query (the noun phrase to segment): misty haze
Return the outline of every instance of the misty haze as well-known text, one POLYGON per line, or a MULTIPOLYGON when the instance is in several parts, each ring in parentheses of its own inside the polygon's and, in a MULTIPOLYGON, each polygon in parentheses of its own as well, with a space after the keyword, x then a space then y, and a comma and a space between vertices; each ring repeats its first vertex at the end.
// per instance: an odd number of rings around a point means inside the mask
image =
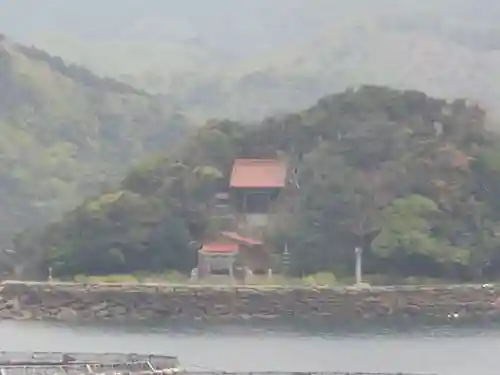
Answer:
POLYGON ((143 1, 125 0, 91 1, 72 3, 62 0, 49 0, 42 3, 32 0, 4 0, 0 17, 4 33, 25 44, 32 44, 68 61, 80 63, 100 73, 107 74, 151 91, 163 93, 180 108, 202 119, 215 116, 258 121, 264 116, 291 111, 309 106, 322 96, 359 84, 377 84, 422 90, 431 95, 468 98, 492 107, 500 97, 497 68, 499 63, 500 31, 497 20, 500 15, 500 4, 491 0, 470 1, 454 0, 421 1, 413 0, 346 1, 334 0, 274 0, 237 1, 223 0, 201 1, 149 0, 143 1))
POLYGON ((485 0, 0 0, 0 280, 0 335, 2 350, 151 351, 184 356, 186 366, 205 366, 204 371, 282 369, 292 371, 402 371, 461 375, 488 372, 495 366, 494 347, 498 346, 500 307, 500 1, 485 0))

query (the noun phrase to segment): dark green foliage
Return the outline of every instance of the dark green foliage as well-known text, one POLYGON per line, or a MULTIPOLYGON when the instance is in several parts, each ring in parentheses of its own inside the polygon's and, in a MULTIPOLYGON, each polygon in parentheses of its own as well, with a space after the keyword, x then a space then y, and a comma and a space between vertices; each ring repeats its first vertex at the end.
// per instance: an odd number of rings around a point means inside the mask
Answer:
POLYGON ((322 99, 311 109, 279 119, 270 119, 255 127, 246 127, 230 122, 212 122, 196 131, 172 157, 153 157, 132 170, 122 183, 122 191, 86 202, 60 222, 47 229, 39 246, 49 263, 64 259, 63 273, 125 271, 136 269, 153 269, 157 266, 184 270, 194 265, 188 243, 210 234, 215 222, 210 219, 213 194, 221 181, 225 183, 235 156, 285 158, 294 176, 273 209, 274 217, 267 234, 268 241, 281 250, 287 244, 291 254, 291 271, 297 275, 330 270, 341 276, 352 273, 354 247, 361 246, 365 249, 365 267, 368 272, 407 276, 425 276, 467 279, 500 276, 500 209, 497 198, 500 187, 500 140, 484 128, 484 111, 459 100, 451 103, 431 98, 420 92, 394 90, 382 87, 365 86, 322 99), (110 208, 93 203, 104 200, 110 208), (121 194, 116 201, 106 199, 121 194), (123 214, 111 215, 122 208, 123 214), (82 241, 81 232, 89 242, 82 241))
POLYGON ((215 193, 215 186, 220 173, 211 167, 192 168, 175 159, 171 159, 161 156, 155 156, 133 169, 121 184, 122 189, 86 201, 75 210, 67 214, 60 222, 52 224, 43 232, 30 241, 20 243, 17 249, 22 254, 26 254, 25 258, 38 259, 38 265, 42 270, 52 267, 56 275, 72 275, 81 273, 94 274, 104 274, 145 270, 158 271, 169 269, 188 271, 194 266, 196 258, 196 240, 209 231, 208 203, 215 193), (28 256, 35 243, 39 250, 30 253, 42 253, 41 257, 28 256))
POLYGON ((85 205, 75 212, 66 216, 61 225, 56 225, 52 230, 64 232, 73 228, 79 228, 68 238, 49 238, 45 241, 58 243, 57 247, 48 248, 48 263, 53 266, 55 273, 59 275, 85 273, 107 274, 118 272, 130 272, 140 269, 159 271, 170 269, 188 270, 194 256, 194 250, 189 247, 190 241, 186 223, 177 218, 172 207, 157 199, 147 199, 126 190, 102 196, 98 199, 88 201, 85 205))

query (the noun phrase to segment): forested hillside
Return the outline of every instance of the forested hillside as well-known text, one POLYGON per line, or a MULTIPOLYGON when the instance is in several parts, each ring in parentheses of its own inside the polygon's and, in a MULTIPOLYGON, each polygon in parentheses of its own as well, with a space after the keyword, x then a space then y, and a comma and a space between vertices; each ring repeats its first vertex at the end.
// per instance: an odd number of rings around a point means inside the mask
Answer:
POLYGON ((10 246, 13 234, 30 226, 45 224, 50 220, 59 218, 60 214, 72 208, 86 196, 98 192, 103 186, 123 178, 124 172, 132 163, 150 152, 165 150, 179 139, 186 130, 186 122, 184 118, 155 97, 118 81, 97 77, 86 69, 73 65, 66 65, 61 58, 51 56, 43 51, 13 43, 1 35, 0 51, 0 247, 10 246))
POLYGON ((227 177, 234 157, 283 157, 297 174, 296 181, 288 186, 275 209, 277 220, 268 227, 267 239, 280 253, 286 241, 291 254, 292 269, 295 275, 331 270, 339 276, 351 274, 354 246, 364 246, 367 272, 395 275, 418 275, 465 279, 475 279, 500 276, 500 209, 498 197, 500 186, 500 138, 484 128, 485 111, 462 100, 448 101, 433 98, 416 91, 399 91, 383 87, 365 86, 321 99, 313 108, 280 118, 271 118, 254 127, 246 127, 234 122, 210 122, 188 138, 178 152, 152 157, 130 171, 118 190, 90 199, 39 234, 27 232, 17 238, 16 251, 32 262, 36 259, 41 270, 50 265, 58 275, 83 273, 92 274, 173 269, 187 271, 195 265, 195 242, 213 229, 210 211, 217 179, 227 177))
POLYGON ((0 19, 5 31, 26 43, 35 45, 142 88, 167 95, 169 101, 201 119, 216 117, 259 121, 268 115, 298 111, 309 107, 322 96, 359 84, 374 84, 406 89, 416 89, 438 97, 467 97, 495 111, 500 100, 500 81, 497 71, 500 63, 499 2, 492 0, 377 0, 273 0, 259 0, 243 3, 226 0, 213 0, 205 4, 195 0, 145 0, 138 4, 114 0, 103 1, 90 0, 77 4, 56 0, 43 3, 33 0, 6 0, 0 19), (28 23, 16 22, 24 17, 25 9, 32 9, 36 15, 28 23))

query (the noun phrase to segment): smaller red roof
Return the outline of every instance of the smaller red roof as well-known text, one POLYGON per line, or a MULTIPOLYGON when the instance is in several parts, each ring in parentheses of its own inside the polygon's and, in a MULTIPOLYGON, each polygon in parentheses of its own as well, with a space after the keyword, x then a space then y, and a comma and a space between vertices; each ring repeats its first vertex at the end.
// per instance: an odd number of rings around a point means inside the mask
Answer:
POLYGON ((201 250, 201 252, 212 253, 234 253, 239 251, 239 247, 237 243, 224 243, 212 242, 214 243, 209 243, 203 244, 203 246, 201 250))
POLYGON ((235 232, 222 232, 221 235, 229 239, 251 246, 262 245, 262 241, 253 238, 241 236, 235 232))
POLYGON ((282 161, 275 159, 235 159, 231 175, 230 184, 230 188, 281 188, 285 187, 287 170, 286 164, 282 161))

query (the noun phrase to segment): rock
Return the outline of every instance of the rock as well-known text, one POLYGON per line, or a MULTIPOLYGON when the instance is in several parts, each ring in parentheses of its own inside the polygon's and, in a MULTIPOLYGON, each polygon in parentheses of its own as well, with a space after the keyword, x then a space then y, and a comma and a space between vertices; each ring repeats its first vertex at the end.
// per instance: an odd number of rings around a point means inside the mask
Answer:
POLYGON ((41 303, 42 302, 40 296, 40 295, 33 291, 29 291, 21 296, 20 301, 22 304, 30 306, 33 305, 37 305, 41 303))
POLYGON ((112 317, 112 315, 110 311, 106 310, 100 310, 95 313, 95 315, 96 317, 101 318, 107 318, 112 317))
POLYGON ((20 305, 18 297, 13 299, 9 300, 5 303, 5 309, 17 311, 20 310, 20 305))
POLYGON ((94 312, 98 312, 102 310, 105 310, 107 307, 108 306, 106 302, 103 302, 96 305, 92 306, 91 306, 90 310, 94 312))
POLYGON ((127 309, 125 306, 117 305, 119 306, 115 306, 109 307, 109 313, 113 316, 123 316, 127 314, 127 309))
POLYGON ((339 320, 377 319, 382 316, 399 317, 446 317, 451 311, 477 318, 500 314, 500 290, 496 285, 420 287, 411 286, 397 287, 371 287, 365 284, 355 286, 331 288, 318 288, 244 287, 232 286, 228 287, 194 286, 171 287, 155 285, 107 285, 103 284, 89 285, 62 283, 18 283, 5 283, 0 291, 0 319, 53 319, 65 321, 77 320, 144 320, 171 317, 178 317, 186 319, 235 319, 246 320, 254 318, 271 319, 282 317, 317 318, 326 317, 339 320))
POLYGON ((78 314, 72 309, 68 307, 62 307, 56 316, 56 319, 62 321, 73 321, 77 319, 78 318, 78 314))
POLYGON ((34 316, 34 315, 31 311, 27 310, 20 310, 22 311, 17 311, 18 315, 16 318, 16 320, 33 320, 34 316))

